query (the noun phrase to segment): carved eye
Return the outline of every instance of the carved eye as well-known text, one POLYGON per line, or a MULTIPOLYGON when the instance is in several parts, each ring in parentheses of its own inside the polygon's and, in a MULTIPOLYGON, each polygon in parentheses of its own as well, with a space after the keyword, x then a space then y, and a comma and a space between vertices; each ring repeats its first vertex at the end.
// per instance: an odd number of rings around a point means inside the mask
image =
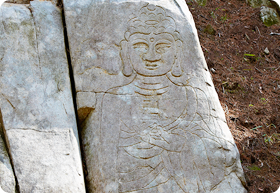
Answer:
POLYGON ((162 54, 166 52, 171 48, 171 44, 165 43, 162 43, 158 44, 154 47, 156 48, 156 52, 162 54))
POLYGON ((146 53, 148 49, 148 45, 146 43, 140 42, 138 43, 133 44, 133 48, 137 51, 139 52, 146 53))

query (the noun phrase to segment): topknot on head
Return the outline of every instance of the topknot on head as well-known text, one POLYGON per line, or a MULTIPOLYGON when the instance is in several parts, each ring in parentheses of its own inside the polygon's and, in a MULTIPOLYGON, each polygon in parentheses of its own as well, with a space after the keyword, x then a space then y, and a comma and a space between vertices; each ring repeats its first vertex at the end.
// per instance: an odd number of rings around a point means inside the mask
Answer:
POLYGON ((128 23, 128 27, 126 32, 125 37, 128 40, 130 36, 131 35, 135 33, 141 33, 148 34, 152 33, 156 34, 163 33, 169 33, 173 35, 175 39, 179 39, 179 34, 176 30, 176 25, 174 19, 166 15, 165 10, 161 7, 150 4, 148 4, 140 9, 138 16, 131 19, 128 23))

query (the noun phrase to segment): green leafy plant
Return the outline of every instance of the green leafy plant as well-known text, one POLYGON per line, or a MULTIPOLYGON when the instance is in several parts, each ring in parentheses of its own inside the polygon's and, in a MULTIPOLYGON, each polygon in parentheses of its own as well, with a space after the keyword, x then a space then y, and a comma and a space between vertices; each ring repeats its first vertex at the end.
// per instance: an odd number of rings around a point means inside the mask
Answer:
POLYGON ((225 15, 221 17, 221 19, 224 23, 228 18, 228 17, 226 13, 225 15))
POLYGON ((249 104, 249 107, 253 107, 254 105, 253 104, 249 104))
POLYGON ((215 13, 212 11, 210 14, 213 19, 217 18, 216 17, 215 13))
POLYGON ((267 104, 268 101, 264 98, 261 98, 262 105, 263 104, 267 104))

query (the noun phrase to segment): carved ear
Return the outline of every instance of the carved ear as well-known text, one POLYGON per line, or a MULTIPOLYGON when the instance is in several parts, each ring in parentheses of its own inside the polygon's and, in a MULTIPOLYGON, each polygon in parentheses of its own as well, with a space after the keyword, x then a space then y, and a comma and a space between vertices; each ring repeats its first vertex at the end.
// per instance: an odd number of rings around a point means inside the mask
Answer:
POLYGON ((182 42, 179 40, 177 40, 176 43, 176 57, 175 62, 172 68, 172 72, 171 72, 173 76, 178 77, 182 76, 183 72, 180 64, 181 62, 181 56, 182 50, 181 45, 182 47, 182 42))
POLYGON ((127 77, 132 75, 133 71, 132 65, 131 65, 129 56, 128 51, 127 41, 123 40, 121 43, 121 56, 123 63, 123 69, 122 71, 125 76, 127 76, 127 77))

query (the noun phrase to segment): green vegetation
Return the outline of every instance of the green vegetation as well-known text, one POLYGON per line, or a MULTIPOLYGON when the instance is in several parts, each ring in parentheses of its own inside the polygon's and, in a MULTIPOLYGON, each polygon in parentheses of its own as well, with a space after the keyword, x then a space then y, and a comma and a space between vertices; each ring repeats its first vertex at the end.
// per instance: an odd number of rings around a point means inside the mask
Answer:
POLYGON ((275 143, 279 143, 280 141, 280 134, 276 133, 273 133, 273 134, 269 136, 266 134, 263 135, 264 139, 264 142, 267 143, 271 144, 275 143))
POLYGON ((215 35, 216 33, 216 32, 212 26, 212 25, 209 24, 205 27, 204 32, 210 35, 215 35))
POLYGON ((253 171, 260 171, 261 170, 258 166, 254 165, 250 166, 248 166, 248 170, 249 169, 253 171))
POLYGON ((255 55, 253 54, 244 54, 244 56, 255 57, 255 55))
POLYGON ((228 17, 226 13, 225 15, 221 17, 221 19, 224 23, 228 18, 228 17))
POLYGON ((205 6, 207 4, 207 0, 194 0, 201 6, 205 6))
POLYGON ((280 23, 279 15, 278 14, 276 10, 272 8, 264 7, 262 7, 260 16, 262 21, 263 21, 264 24, 268 27, 272 25, 280 23))

